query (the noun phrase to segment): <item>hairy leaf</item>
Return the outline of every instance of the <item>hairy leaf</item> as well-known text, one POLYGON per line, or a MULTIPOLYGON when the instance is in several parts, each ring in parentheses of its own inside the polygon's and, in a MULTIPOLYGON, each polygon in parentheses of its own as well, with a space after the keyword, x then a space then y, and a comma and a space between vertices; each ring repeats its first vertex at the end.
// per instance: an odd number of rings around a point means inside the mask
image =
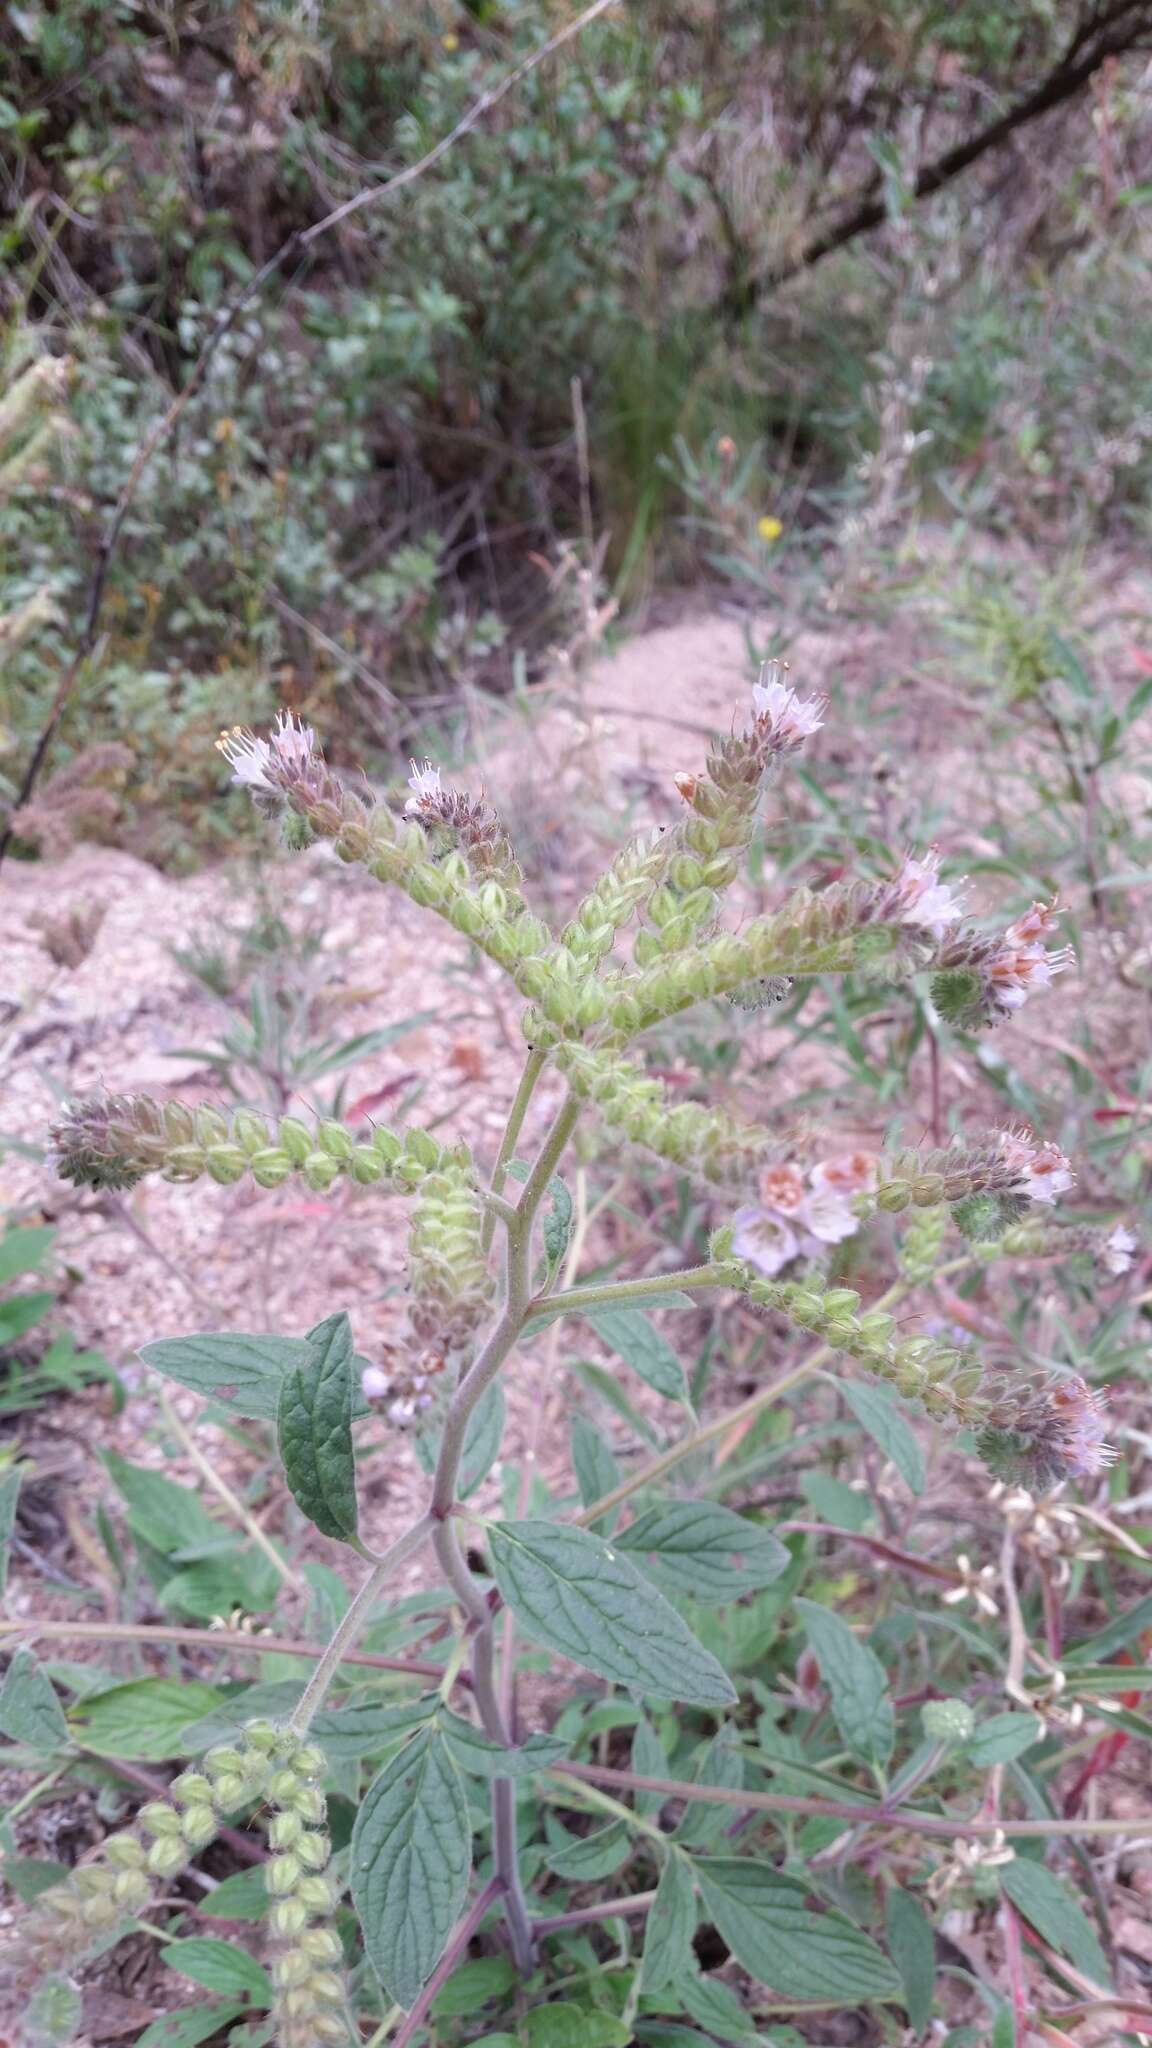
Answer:
MULTIPOLYGON (((586 1417, 578 1415, 573 1422, 571 1434, 571 1453, 582 1505, 586 1508, 615 1488, 620 1479, 620 1469, 610 1446, 605 1438, 586 1417)), ((613 1513, 589 1525, 596 1534, 608 1535, 618 1517, 613 1513)))
POLYGON ((357 1536, 358 1518, 352 1434, 353 1395, 357 1381, 350 1324, 344 1312, 326 1318, 309 1337, 306 1358, 288 1371, 282 1384, 278 1413, 279 1448, 288 1485, 301 1510, 321 1533, 345 1542, 357 1536))
POLYGON ((587 1319, 605 1343, 656 1392, 671 1400, 683 1402, 688 1398, 687 1382, 678 1355, 641 1310, 634 1307, 607 1307, 585 1311, 587 1319))
POLYGON ((913 1494, 919 1496, 923 1492, 925 1480, 923 1460, 918 1440, 893 1395, 886 1388, 862 1382, 842 1381, 837 1383, 839 1391, 862 1427, 893 1465, 913 1494))
POLYGON ((545 1854, 546 1865, 558 1875, 576 1882, 596 1881, 614 1874, 627 1860, 631 1852, 631 1840, 627 1826, 623 1821, 615 1821, 582 1837, 570 1836, 558 1846, 551 1846, 545 1854))
POLYGON ((846 1744, 857 1755, 867 1761, 883 1765, 890 1759, 894 1743, 894 1714, 885 1670, 870 1647, 860 1641, 841 1617, 811 1600, 799 1599, 795 1602, 831 1697, 833 1715, 846 1744))
POLYGON ((655 1897, 646 1922, 640 1989, 645 1996, 654 1995, 676 1980, 691 1961, 691 1942, 698 1920, 692 1871, 685 1858, 670 1849, 666 1854, 655 1897))
POLYGON ((34 1750, 47 1752, 68 1744, 70 1731, 64 1713, 51 1682, 31 1652, 22 1648, 13 1655, 0 1690, 0 1732, 10 1740, 34 1750))
POLYGON ((665 1502, 649 1509, 614 1539, 621 1550, 655 1559, 661 1575, 675 1590, 708 1603, 723 1603, 772 1584, 792 1562, 788 1550, 769 1529, 714 1502, 665 1502))
POLYGON ((1054 1872, 1038 1862, 1019 1855, 999 1871, 1001 1889, 1038 1934, 1099 1985, 1109 1989, 1113 1979, 1099 1939, 1074 1891, 1054 1872))
POLYGON ((698 1859, 695 1867, 706 1912, 739 1962, 765 1987, 790 2000, 846 2004, 864 1999, 900 1997, 902 1987, 896 1971, 875 1942, 838 1911, 827 1910, 814 1914, 808 1910, 806 1888, 768 1865, 741 1858, 698 1859))
POLYGON ((273 2004, 272 1982, 261 1964, 240 1947, 217 1937, 194 1936, 173 1942, 160 1949, 160 1958, 173 1969, 208 1990, 235 1996, 247 1995, 255 2005, 265 2008, 273 2004))
POLYGON ((932 1925, 918 1897, 893 1885, 889 1890, 886 1905, 886 1929, 888 1945, 903 1982, 903 2000, 912 2031, 918 2035, 924 2032, 931 2017, 934 1998, 936 1974, 935 1937, 932 1925))
POLYGON ((224 1705, 220 1691, 197 1680, 147 1679, 116 1686, 76 1704, 69 1715, 77 1742, 96 1753, 142 1761, 160 1761, 190 1753, 185 1744, 185 1731, 190 1723, 224 1705))
POLYGON ((409 2010, 445 1948, 466 1897, 471 1858, 471 1824, 460 1774, 442 1738, 432 1729, 419 1732, 401 1753, 383 1768, 365 1794, 352 1834, 349 1884, 370 1960, 390 2000, 409 2010))

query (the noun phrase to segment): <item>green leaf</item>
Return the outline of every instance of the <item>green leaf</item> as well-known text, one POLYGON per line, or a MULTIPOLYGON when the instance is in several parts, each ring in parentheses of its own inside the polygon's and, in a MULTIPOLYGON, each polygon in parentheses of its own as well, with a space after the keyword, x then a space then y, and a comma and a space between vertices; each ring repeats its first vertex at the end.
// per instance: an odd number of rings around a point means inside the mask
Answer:
POLYGON ((1116 1651, 1124 1649, 1138 1636, 1152 1626, 1152 1595, 1147 1595, 1122 1614, 1115 1617, 1098 1632, 1071 1647, 1066 1653, 1064 1661, 1069 1667, 1110 1661, 1116 1651))
POLYGON ((631 2038, 631 2029, 623 2022, 606 2013, 561 2000, 534 2008, 526 2014, 522 2023, 522 2032, 528 2048, 626 2048, 631 2038))
MULTIPOLYGON (((642 1714, 635 1727, 630 1760, 630 1769, 634 1775, 656 1778, 666 1778, 671 1775, 669 1759, 662 1743, 647 1718, 642 1714)), ((647 1816, 659 1811, 665 1799, 660 1793, 636 1791, 633 1796, 634 1809, 638 1814, 647 1816)))
POLYGON ((252 1922, 262 1920, 268 1911, 269 1902, 263 1865, 239 1871, 224 1880, 198 1902, 197 1911, 200 1916, 216 1919, 252 1922))
POLYGON ((286 1719, 298 1703, 304 1687, 303 1679, 269 1681, 217 1691, 215 1706, 193 1719, 187 1719, 182 1731, 179 1755, 197 1755, 218 1743, 232 1743, 247 1721, 260 1718, 279 1720, 286 1719))
POLYGON ((551 1282, 566 1254, 571 1232, 573 1205, 571 1194, 563 1180, 555 1175, 548 1185, 550 1207, 543 1220, 542 1233, 548 1272, 548 1281, 551 1282))
POLYGON ((66 1882, 71 1873, 69 1866, 46 1858, 21 1857, 5 1854, 3 1861, 3 1881, 23 1903, 32 1903, 44 1891, 61 1882, 66 1882))
POLYGON ((161 1761, 188 1753, 183 1736, 188 1725, 224 1704, 219 1690, 199 1681, 158 1678, 125 1683, 83 1700, 73 1708, 69 1717, 74 1737, 81 1746, 98 1754, 143 1761, 161 1761))
POLYGON ((20 2038, 27 2048, 60 2048, 74 2039, 80 2028, 82 2017, 82 2000, 78 1987, 62 1976, 49 1976, 37 1985, 26 2008, 20 2038))
POLYGON ((894 1743, 894 1712, 889 1694, 887 1676, 875 1653, 857 1638, 844 1619, 819 1604, 806 1599, 797 1599, 795 1604, 802 1617, 808 1639, 830 1693, 833 1714, 842 1737, 854 1754, 869 1762, 884 1765, 891 1756, 894 1743))
MULTIPOLYGON (((582 1505, 586 1508, 615 1488, 620 1479, 620 1468, 607 1440, 585 1417, 578 1415, 573 1422, 571 1434, 571 1455, 582 1505)), ((596 1534, 608 1535, 618 1518, 615 1513, 589 1525, 596 1534)))
MULTIPOLYGON (((505 1406, 503 1389, 498 1380, 487 1389, 470 1417, 466 1433, 458 1492, 460 1499, 468 1498, 488 1474, 500 1451, 505 1431, 505 1406)), ((423 1469, 429 1474, 435 1470, 441 1435, 439 1430, 425 1429, 414 1438, 414 1446, 423 1469)))
POLYGON ((510 1962, 505 1957, 493 1956, 465 1963, 449 1977, 434 2001, 431 2010, 432 2018, 446 2018, 472 2015, 493 1999, 502 1997, 514 1988, 519 1980, 510 1962))
POLYGON ((0 1240, 0 1285, 5 1285, 13 1279, 36 1269, 47 1254, 56 1235, 54 1227, 35 1227, 8 1229, 0 1240))
POLYGON ((171 1480, 159 1472, 131 1464, 116 1453, 108 1451, 101 1456, 111 1478, 128 1507, 131 1531, 167 1558, 175 1552, 191 1552, 218 1549, 228 1538, 228 1531, 206 1511, 195 1491, 171 1480))
MULTIPOLYGON (((737 1790, 744 1786, 745 1773, 739 1735, 728 1723, 716 1733, 705 1750, 695 1776, 695 1782, 703 1786, 737 1790)), ((712 1847, 730 1824, 735 1810, 710 1802, 689 1802, 676 1831, 676 1841, 695 1849, 712 1847)))
POLYGON ((308 1338, 229 1333, 184 1337, 154 1341, 140 1347, 140 1359, 159 1373, 194 1392, 221 1403, 242 1419, 275 1421, 284 1376, 303 1362, 308 1354, 308 1338))
POLYGON ((1044 1732, 1042 1724, 1036 1717, 1023 1713, 1007 1711, 993 1716, 979 1724, 965 1747, 968 1759, 980 1769, 1014 1760, 1040 1740, 1044 1732))
POLYGON ((351 1838, 350 1887, 370 1961, 390 2000, 409 2010, 443 1952, 465 1900, 471 1861, 471 1829, 468 1806, 459 1772, 443 1740, 433 1730, 421 1731, 376 1777, 363 1800, 351 1838))
POLYGON ((309 1736, 320 1745, 334 1765, 352 1762, 391 1747, 398 1736, 409 1732, 431 1718, 438 1705, 438 1696, 434 1694, 415 1700, 387 1706, 378 1700, 321 1711, 312 1719, 309 1736))
POLYGON ((896 1886, 889 1888, 886 1905, 886 1929, 888 1945, 903 1983, 903 2000, 912 2032, 918 2035, 924 2033, 932 2014, 936 1976, 935 1936, 932 1925, 918 1897, 896 1886))
POLYGON ((755 2022, 745 2009, 735 1991, 719 1978, 699 1973, 694 1964, 694 1958, 690 1958, 691 1967, 679 1975, 675 1987, 688 2014, 700 2025, 725 2042, 755 2041, 759 2038, 755 2022))
POLYGON ((713 1605, 733 1600, 773 1583, 792 1562, 788 1550, 769 1529, 716 1503, 671 1501, 650 1508, 614 1539, 619 1549, 656 1560, 661 1576, 677 1591, 713 1605))
POLYGON ((801 1491, 816 1516, 832 1526, 860 1533, 875 1519, 875 1505, 870 1496, 857 1490, 823 1470, 812 1469, 800 1475, 801 1491))
POLYGON ((53 1686, 29 1649, 18 1649, 12 1657, 0 1691, 0 1733, 12 1741, 36 1751, 50 1752, 69 1742, 69 1727, 53 1686))
POLYGON ((260 1963, 237 1946, 218 1938, 197 1936, 175 1941, 159 1950, 161 1960, 179 1973, 208 1990, 238 1997, 246 1995, 263 2009, 273 2004, 273 1990, 270 1978, 260 1963))
POLYGON ((6 1592, 11 1538, 14 1527, 24 1467, 14 1464, 0 1475, 0 1601, 6 1592))
POLYGON ((199 2003, 156 2020, 139 2036, 135 2048, 196 2048, 243 2014, 245 2007, 234 2001, 214 2003, 199 2003))
POLYGON ((676 1980, 684 1971, 691 1958, 691 1942, 698 1920, 692 1871, 687 1861, 672 1849, 665 1857, 654 1900, 646 1922, 641 1978, 642 1995, 654 1995, 676 1980))
POLYGON ((856 2001, 901 1997, 902 1987, 893 1966, 874 1942, 843 1915, 830 1909, 815 1915, 808 1910, 806 1887, 766 1865, 739 1858, 698 1859, 695 1867, 706 1912, 739 1962, 764 1986, 785 1999, 846 2005, 856 2001))
POLYGON ((1100 1942, 1076 1895, 1060 1877, 1040 1863, 1019 1855, 999 1871, 1001 1889, 1036 1932, 1096 1983, 1110 1989, 1113 1980, 1100 1942))
POLYGON ((657 1393, 670 1400, 682 1402, 688 1400, 688 1387, 679 1358, 669 1343, 654 1327, 643 1312, 635 1307, 618 1308, 610 1307, 586 1310, 586 1317, 603 1341, 657 1393))
POLYGON ((631 1851, 631 1837, 624 1821, 616 1821, 583 1837, 570 1836, 558 1847, 549 1848, 545 1856, 546 1865, 558 1875, 576 1882, 590 1882, 611 1876, 627 1861, 631 1851))
POLYGON ((568 1754, 569 1744, 562 1739, 541 1733, 529 1735, 525 1742, 509 1750, 491 1742, 474 1726, 446 1709, 439 1714, 439 1725, 455 1760, 462 1770, 487 1780, 498 1778, 518 1779, 528 1777, 558 1762, 568 1754))
POLYGON ((271 1561, 253 1546, 246 1548, 232 1547, 227 1552, 183 1567, 158 1588, 158 1598, 162 1606, 207 1622, 238 1607, 250 1614, 269 1612, 274 1606, 282 1581, 271 1561))
POLYGON ((47 1291, 15 1295, 0 1303, 0 1341, 7 1345, 14 1342, 36 1324, 55 1305, 56 1295, 47 1291))
POLYGON ((850 1381, 836 1381, 838 1390, 862 1427, 893 1465, 912 1493, 918 1497, 923 1493, 925 1481, 923 1460, 918 1440, 892 1394, 880 1386, 850 1381))
POLYGON ((615 1374, 588 1360, 576 1359, 571 1361, 571 1365, 589 1389, 615 1411, 641 1440, 656 1448, 661 1440, 652 1424, 633 1406, 615 1374))
POLYGON ((720 1665, 697 1641, 680 1617, 634 1566, 603 1539, 586 1531, 538 1520, 492 1525, 487 1533, 493 1570, 501 1594, 532 1638, 604 1677, 634 1691, 707 1707, 733 1704, 737 1694, 720 1665))
POLYGON ((357 1382, 350 1323, 342 1311, 325 1319, 309 1337, 307 1358, 288 1372, 282 1384, 278 1413, 279 1448, 288 1485, 301 1510, 322 1534, 344 1542, 357 1537, 358 1517, 352 1437, 353 1396, 357 1382))

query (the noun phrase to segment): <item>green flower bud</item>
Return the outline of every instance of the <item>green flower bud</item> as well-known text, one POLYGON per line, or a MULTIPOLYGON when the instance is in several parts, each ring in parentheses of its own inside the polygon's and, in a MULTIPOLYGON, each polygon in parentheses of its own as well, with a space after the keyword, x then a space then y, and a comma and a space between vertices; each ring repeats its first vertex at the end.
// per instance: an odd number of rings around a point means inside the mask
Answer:
POLYGON ((193 1111, 196 1137, 198 1143, 205 1148, 224 1143, 228 1137, 228 1119, 222 1112, 209 1105, 200 1105, 193 1111))
POLYGON ((278 1130, 279 1147, 287 1153, 292 1163, 297 1166, 302 1165, 313 1149, 313 1134, 303 1122, 289 1115, 280 1119, 278 1130))
POLYGON ((286 1989, 304 1985, 312 1974, 312 1965, 307 1955, 301 1950, 291 1950, 277 1956, 272 1963, 272 1975, 277 1986, 286 1989))
POLYGON ((210 1749, 203 1758, 203 1770, 213 1779, 226 1775, 243 1775, 247 1767, 246 1760, 239 1749, 235 1747, 222 1745, 210 1749))
POLYGON ((328 1836, 317 1833, 305 1833, 298 1842, 296 1852, 304 1867, 313 1871, 323 1870, 329 1861, 331 1853, 331 1844, 328 1836))
POLYGON ((286 1151, 274 1148, 269 1148, 254 1154, 250 1161, 250 1171, 258 1186, 269 1189, 279 1187, 292 1173, 292 1163, 286 1151))
POLYGON ((188 1851, 183 1840, 163 1837, 153 1842, 147 1854, 148 1869, 157 1876, 166 1877, 176 1875, 184 1868, 188 1860, 188 1851))
POLYGON ((214 1840, 219 1830, 219 1822, 214 1809, 208 1805, 191 1805, 185 1813, 182 1822, 182 1831, 184 1839, 192 1849, 201 1849, 214 1840))
POLYGON ((292 1810, 273 1814, 268 1827, 268 1837, 271 1848, 279 1850, 290 1850, 295 1848, 304 1833, 304 1824, 300 1816, 292 1810))
POLYGON ((320 1787, 313 1784, 301 1783, 297 1787, 293 1803, 295 1810, 304 1821, 317 1825, 325 1819, 326 1805, 324 1794, 320 1787))
POLYGON ((308 1155, 301 1168, 302 1175, 310 1189, 316 1192, 326 1192, 338 1177, 340 1170, 339 1165, 322 1151, 314 1151, 308 1155))
POLYGON ((151 1895, 151 1885, 143 1871, 122 1870, 116 1879, 113 1894, 117 1904, 128 1911, 135 1912, 146 1905, 151 1895))
POLYGON ((327 1761, 322 1749, 314 1745, 301 1745, 293 1756, 291 1767, 299 1778, 322 1778, 327 1772, 327 1761))
POLYGON ((210 1802, 213 1796, 211 1781, 207 1776, 192 1769, 182 1773, 173 1780, 169 1788, 171 1797, 181 1805, 210 1802))
POLYGON ((179 1835, 181 1826, 180 1817, 172 1807, 160 1801, 147 1802, 138 1812, 137 1822, 146 1832, 157 1837, 175 1837, 179 1835))
MULTIPOLYGON (((97 1929, 111 1925, 121 1916, 116 1902, 111 1896, 97 1895, 84 1900, 82 1907, 82 1919, 87 1926, 97 1929)), ((165 1846, 158 1843, 154 1846, 158 1849, 165 1846)))
POLYGON ((232 1119, 232 1137, 249 1158, 269 1146, 270 1139, 266 1122, 262 1117, 241 1108, 235 1112, 232 1119))
POLYGON ((163 1169, 165 1178, 172 1182, 193 1182, 205 1171, 204 1151, 197 1145, 186 1145, 172 1148, 166 1156, 163 1169))
POLYGON ((345 1988, 341 1978, 337 1973, 320 1971, 315 1973, 310 1979, 310 1987, 313 1997, 319 2002, 329 2004, 339 2004, 344 2000, 345 1988))
POLYGON ((141 1869, 145 1861, 145 1848, 135 1836, 127 1831, 111 1835, 104 1844, 102 1852, 106 1861, 113 1866, 123 1869, 141 1869))
POLYGON ((334 1887, 328 1878, 317 1875, 310 1875, 301 1878, 296 1889, 296 1895, 312 1917, 325 1917, 333 1912, 337 1904, 337 1897, 334 1887))
POLYGON ((291 1770, 286 1767, 279 1770, 273 1777, 268 1788, 268 1796, 273 1805, 286 1806, 294 1804, 296 1794, 298 1790, 298 1780, 291 1770))
POLYGON ((318 1125, 317 1138, 319 1146, 332 1158, 342 1163, 351 1159, 353 1148, 353 1140, 343 1125, 333 1120, 325 1120, 318 1125))
POLYGON ((343 1951, 339 1936, 334 1929, 327 1927, 316 1927, 308 1930, 301 1939, 301 1951, 315 1963, 335 1963, 342 1959, 343 1951))
POLYGON ((291 1853, 281 1853, 271 1857, 265 1867, 265 1877, 268 1891, 273 1897, 295 1894, 302 1872, 302 1866, 297 1856, 291 1853))
POLYGON ((215 1798, 218 1811, 225 1813, 231 1812, 243 1805, 251 1795, 251 1786, 248 1777, 224 1773, 215 1782, 215 1798))
POLYGON ((309 1915, 307 1907, 296 1897, 275 1899, 270 1909, 269 1920, 272 1933, 282 1939, 291 1940, 300 1935, 306 1927, 309 1915))
POLYGON ((925 1736, 931 1740, 952 1743, 964 1743, 971 1738, 975 1725, 975 1715, 966 1701, 955 1698, 927 1702, 921 1709, 921 1723, 925 1736))
POLYGON ((238 1146, 223 1143, 208 1147, 205 1156, 205 1166, 210 1177, 220 1185, 231 1185, 242 1178, 247 1168, 247 1161, 243 1152, 238 1146))
POLYGON ((884 1183, 876 1188, 875 1198, 878 1208, 886 1212, 899 1213, 909 1206, 911 1201, 911 1193, 909 1185, 904 1182, 884 1183))
POLYGON ((371 1145, 357 1144, 353 1149, 349 1163, 350 1177, 360 1185, 378 1184, 385 1170, 384 1161, 371 1145))

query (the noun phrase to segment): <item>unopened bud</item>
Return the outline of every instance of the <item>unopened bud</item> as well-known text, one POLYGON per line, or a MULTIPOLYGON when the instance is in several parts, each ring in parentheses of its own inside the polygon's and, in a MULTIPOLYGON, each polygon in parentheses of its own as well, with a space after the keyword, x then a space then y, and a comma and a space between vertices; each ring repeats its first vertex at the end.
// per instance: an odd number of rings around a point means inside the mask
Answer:
POLYGON ((972 1708, 963 1700, 952 1698, 927 1702, 921 1709, 921 1723, 925 1736, 932 1740, 951 1743, 961 1743, 969 1740, 975 1727, 975 1718, 972 1708))
POLYGON ((271 1857, 265 1867, 265 1877, 268 1891, 273 1896, 286 1896, 295 1893, 303 1867, 295 1854, 281 1853, 271 1857))
POLYGON ((188 1859, 188 1852, 184 1840, 163 1837, 153 1842, 147 1854, 147 1866, 155 1875, 165 1877, 175 1875, 183 1869, 188 1859))

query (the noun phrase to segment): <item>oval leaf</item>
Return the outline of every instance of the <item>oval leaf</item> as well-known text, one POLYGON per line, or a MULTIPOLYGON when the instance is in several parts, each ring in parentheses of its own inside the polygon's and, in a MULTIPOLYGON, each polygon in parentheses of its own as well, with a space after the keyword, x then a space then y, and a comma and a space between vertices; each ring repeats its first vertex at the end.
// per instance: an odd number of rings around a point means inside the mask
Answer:
POLYGON ((595 1881, 614 1874, 628 1858, 631 1848, 630 1834, 624 1821, 616 1821, 583 1837, 569 1837, 557 1847, 550 1848, 545 1858, 548 1867, 558 1875, 579 1882, 595 1881))
POLYGON ((871 1763, 887 1764, 894 1746, 894 1714, 885 1670, 869 1646, 860 1641, 842 1618, 815 1602, 798 1598, 795 1604, 801 1614, 808 1639, 830 1693, 833 1714, 844 1741, 854 1754, 871 1763))
POLYGON ((68 1743, 69 1729, 64 1713, 50 1680, 41 1669, 34 1655, 26 1649, 19 1649, 13 1656, 0 1691, 0 1732, 10 1740, 35 1751, 48 1752, 68 1743))
POLYGON ((887 1389, 875 1385, 846 1381, 838 1383, 839 1391, 862 1427, 893 1465, 912 1493, 917 1496, 923 1493, 925 1481, 924 1465, 919 1443, 908 1421, 887 1389))
POLYGON ((680 1617, 634 1566, 601 1538, 583 1530, 535 1520, 491 1525, 488 1536, 493 1572, 502 1595, 530 1636, 605 1678, 641 1693, 707 1706, 727 1706, 737 1695, 719 1663, 697 1640, 680 1617))
POLYGON ((688 1399, 688 1387, 680 1361, 672 1347, 638 1308, 606 1308, 585 1311, 588 1320, 604 1342, 657 1393, 671 1400, 683 1402, 688 1399))
POLYGON ((1101 1987, 1111 1987, 1111 1973, 1099 1939, 1076 1895, 1056 1873, 1030 1858, 1019 1856, 1000 1871, 1001 1889, 1036 1932, 1101 1987))
POLYGON ((695 1866, 705 1910, 735 1957, 764 1987, 787 1999, 842 2004, 864 1999, 901 1997, 903 1991, 898 1974, 878 1946, 848 1919, 836 1911, 809 1912, 806 1888, 766 1865, 740 1858, 700 1859, 695 1866))
POLYGON ((409 2010, 440 1959, 464 1903, 471 1863, 471 1829, 466 1798, 457 1767, 439 1736, 432 1730, 420 1732, 376 1777, 363 1800, 351 1838, 350 1887, 370 1961, 390 2000, 409 2010))
POLYGON ((649 1509, 614 1539, 621 1549, 655 1559, 662 1577, 679 1592, 708 1603, 722 1603, 771 1584, 787 1569, 792 1559, 786 1548, 769 1529, 716 1503, 667 1502, 649 1509))
POLYGON ((653 1904, 647 1919, 641 1977, 641 1994, 650 1996, 663 1990, 685 1972, 692 1962, 691 1943, 697 1920, 694 1884, 690 1866, 682 1856, 671 1850, 666 1857, 653 1904))
POLYGON ((263 2009, 274 2001, 271 1979, 260 1963, 239 1947, 217 1937, 190 1937, 167 1945, 160 1950, 161 1959, 173 1969, 208 1990, 234 1996, 247 1995, 263 2009))
POLYGON ((278 1413, 279 1448, 288 1485, 301 1510, 321 1533, 345 1542, 356 1537, 358 1520, 352 1435, 353 1398, 357 1381, 350 1324, 344 1312, 325 1319, 309 1336, 306 1358, 287 1373, 281 1389, 278 1413))

